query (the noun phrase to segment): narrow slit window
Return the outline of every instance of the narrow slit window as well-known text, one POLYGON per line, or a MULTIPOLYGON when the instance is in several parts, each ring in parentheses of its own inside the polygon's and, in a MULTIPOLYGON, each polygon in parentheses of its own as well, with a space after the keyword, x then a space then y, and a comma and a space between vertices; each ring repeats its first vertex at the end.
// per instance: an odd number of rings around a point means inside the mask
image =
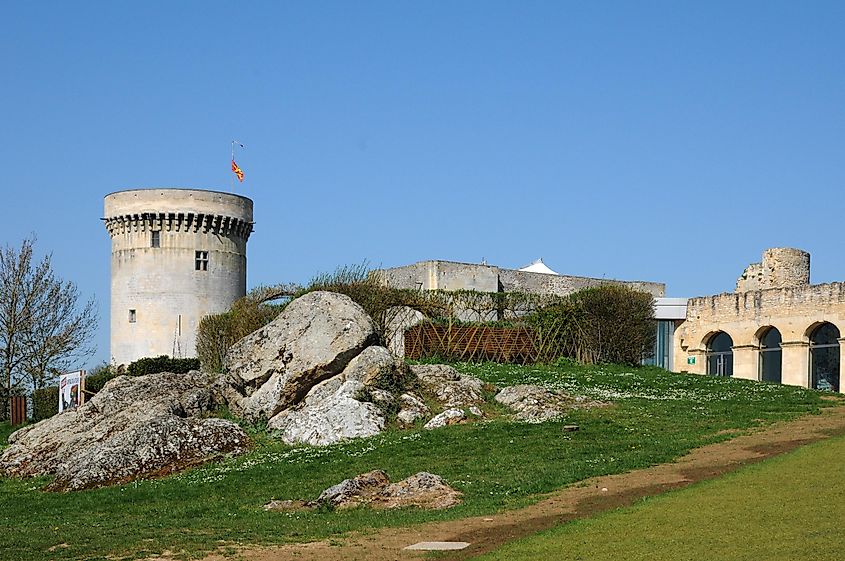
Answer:
POLYGON ((160 231, 152 231, 151 234, 151 247, 154 248, 160 248, 160 231))
POLYGON ((208 265, 208 251, 195 251, 195 270, 200 271, 207 271, 208 265))
POLYGON ((130 309, 129 312, 129 322, 131 323, 135 323, 136 321, 136 310, 134 309, 130 309))

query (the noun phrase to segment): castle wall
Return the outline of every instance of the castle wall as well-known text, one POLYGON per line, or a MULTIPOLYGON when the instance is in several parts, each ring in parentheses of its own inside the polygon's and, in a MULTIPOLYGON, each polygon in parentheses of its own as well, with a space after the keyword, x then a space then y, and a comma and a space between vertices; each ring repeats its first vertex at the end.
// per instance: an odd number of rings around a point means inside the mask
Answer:
MULTIPOLYGON (((809 383, 809 338, 814 329, 823 322, 830 322, 845 334, 845 282, 730 293, 694 298, 688 301, 687 318, 675 333, 675 365, 678 370, 701 374, 706 374, 706 361, 707 343, 714 334, 720 331, 727 333, 733 339, 733 376, 755 380, 759 379, 758 369, 760 338, 769 326, 777 328, 782 336, 782 383, 808 387, 809 383)), ((845 340, 840 340, 841 363, 845 365, 845 340)))
POLYGON ((483 292, 522 292, 536 294, 566 295, 580 289, 609 284, 619 284, 650 293, 657 298, 665 294, 665 285, 661 283, 611 280, 563 275, 555 275, 507 269, 481 264, 472 264, 433 260, 420 262, 410 265, 382 270, 382 274, 386 284, 398 288, 430 290, 475 290, 483 292))
POLYGON ((149 189, 118 192, 105 196, 105 224, 112 241, 111 274, 111 360, 118 364, 126 364, 143 357, 163 355, 196 357, 196 331, 202 316, 227 311, 232 303, 246 294, 246 244, 252 229, 252 200, 228 193, 183 189, 149 189), (158 247, 154 247, 153 236, 157 237, 158 247), (197 252, 204 252, 200 257, 198 266, 197 252))

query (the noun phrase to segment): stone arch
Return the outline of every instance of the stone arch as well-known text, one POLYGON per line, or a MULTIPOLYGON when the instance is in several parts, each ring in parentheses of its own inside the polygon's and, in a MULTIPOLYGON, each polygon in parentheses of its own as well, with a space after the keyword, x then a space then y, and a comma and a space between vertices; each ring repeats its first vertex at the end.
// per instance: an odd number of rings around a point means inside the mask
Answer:
POLYGON ((733 375, 733 339, 727 332, 719 330, 711 333, 706 336, 703 342, 706 350, 706 372, 708 375, 729 377, 733 375))
POLYGON ((839 339, 841 335, 840 329, 832 323, 826 322, 813 322, 806 332, 809 343, 809 386, 814 389, 838 392, 840 386, 839 382, 840 374, 840 358, 839 339))
POLYGON ((758 372, 759 380, 777 383, 782 383, 782 355, 781 344, 783 340, 781 332, 777 327, 770 325, 760 327, 755 334, 756 345, 758 350, 758 372))

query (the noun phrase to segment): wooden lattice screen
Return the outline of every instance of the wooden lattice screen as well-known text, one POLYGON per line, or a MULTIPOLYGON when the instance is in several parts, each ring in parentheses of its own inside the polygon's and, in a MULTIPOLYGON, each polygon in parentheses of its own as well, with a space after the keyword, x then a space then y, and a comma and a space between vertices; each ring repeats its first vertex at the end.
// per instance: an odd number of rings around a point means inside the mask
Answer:
POLYGON ((406 330, 404 336, 404 349, 406 358, 417 359, 429 357, 439 357, 444 359, 475 362, 484 361, 525 364, 536 362, 538 356, 532 330, 527 326, 507 327, 497 327, 481 325, 460 326, 423 323, 406 330))

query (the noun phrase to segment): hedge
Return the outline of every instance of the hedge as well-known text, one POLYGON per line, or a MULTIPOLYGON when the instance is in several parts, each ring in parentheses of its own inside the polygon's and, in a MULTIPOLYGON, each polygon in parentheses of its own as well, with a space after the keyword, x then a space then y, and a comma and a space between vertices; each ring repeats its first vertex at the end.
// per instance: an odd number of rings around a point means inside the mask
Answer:
POLYGON ((157 357, 149 357, 140 359, 130 364, 127 369, 127 373, 131 376, 138 376, 163 372, 182 373, 186 373, 192 370, 200 370, 200 361, 196 358, 172 358, 166 355, 162 355, 157 357))

